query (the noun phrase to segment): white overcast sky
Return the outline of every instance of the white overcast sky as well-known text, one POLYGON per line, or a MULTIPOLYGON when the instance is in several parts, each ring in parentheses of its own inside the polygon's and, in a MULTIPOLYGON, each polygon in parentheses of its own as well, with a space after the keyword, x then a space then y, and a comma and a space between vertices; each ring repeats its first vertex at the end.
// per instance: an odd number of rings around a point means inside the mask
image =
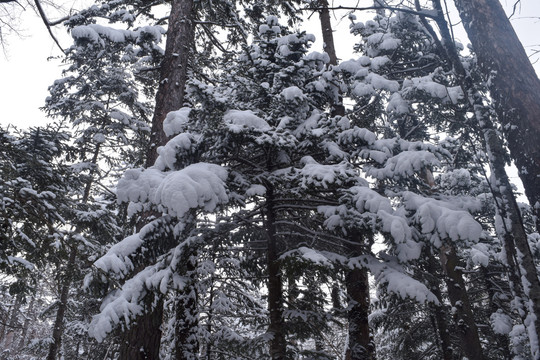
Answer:
MULTIPOLYGON (((61 76, 62 65, 59 59, 48 61, 49 57, 62 55, 50 37, 41 21, 35 14, 29 10, 21 14, 16 26, 21 30, 23 37, 12 35, 7 37, 8 43, 5 50, 5 54, 0 54, 0 125, 14 124, 19 127, 25 127, 37 125, 43 125, 48 121, 43 113, 39 109, 44 103, 47 94, 47 88, 53 81, 61 76)), ((540 50, 540 0, 522 0, 513 18, 512 22, 525 47, 529 51, 535 48, 540 50)), ((348 19, 334 18, 334 25, 341 23, 340 35, 336 40, 344 40, 345 44, 337 45, 338 57, 346 59, 350 56, 342 52, 344 48, 350 51, 353 39, 347 36, 348 19)), ((64 32, 63 27, 59 26, 55 31, 58 35, 64 47, 69 47, 70 39, 64 32)), ((504 5, 510 9, 516 0, 507 1, 502 0, 504 5)), ((313 31, 317 38, 322 38, 315 24, 313 31)), ((457 34, 458 39, 463 42, 467 42, 464 34, 457 34)), ((313 14, 312 21, 318 21, 318 16, 313 14)), ((452 22, 460 22, 456 15, 452 22)), ((537 63, 537 72, 540 67, 537 63)))

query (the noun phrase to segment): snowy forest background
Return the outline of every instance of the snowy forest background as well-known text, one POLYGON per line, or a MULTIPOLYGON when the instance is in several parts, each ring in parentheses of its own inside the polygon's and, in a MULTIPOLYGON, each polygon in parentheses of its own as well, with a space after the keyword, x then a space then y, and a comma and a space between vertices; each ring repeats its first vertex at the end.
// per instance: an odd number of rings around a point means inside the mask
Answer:
MULTIPOLYGON (((540 120, 540 82, 499 1, 489 0, 351 2, 251 0, 115 0, 100 2, 51 21, 39 0, 27 3, 41 15, 47 29, 65 27, 73 42, 64 52, 65 70, 51 86, 43 111, 50 120, 45 127, 0 126, 0 359, 319 359, 371 360, 380 359, 540 359, 540 120), (319 18, 317 34, 322 34, 324 52, 311 49, 316 37, 304 30, 307 18, 319 18), (355 41, 344 45, 332 25, 344 15, 355 41), (514 162, 524 187, 523 203, 505 171, 514 162), (447 6, 456 6, 462 24, 450 24, 447 6), (467 32, 471 46, 454 40, 459 26, 467 32), (352 59, 338 59, 335 46, 348 46, 352 59)), ((9 8, 20 4, 1 0, 0 30, 10 29, 9 8)))

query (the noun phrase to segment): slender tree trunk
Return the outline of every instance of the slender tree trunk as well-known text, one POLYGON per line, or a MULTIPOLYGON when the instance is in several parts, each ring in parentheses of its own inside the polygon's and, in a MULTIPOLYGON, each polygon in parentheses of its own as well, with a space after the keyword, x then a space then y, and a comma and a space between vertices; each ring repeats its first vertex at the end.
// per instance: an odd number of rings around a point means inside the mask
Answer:
POLYGON ((441 281, 439 276, 440 272, 436 268, 437 262, 431 255, 428 260, 427 269, 428 282, 430 290, 437 298, 440 302, 439 306, 434 304, 430 306, 435 322, 437 333, 439 337, 442 356, 442 360, 453 360, 453 348, 448 327, 446 310, 443 307, 443 301, 440 286, 441 281))
POLYGON ((70 250, 68 262, 61 284, 61 289, 57 312, 53 329, 52 337, 53 341, 50 345, 47 360, 56 360, 58 351, 61 347, 62 337, 64 326, 64 320, 70 288, 71 288, 71 277, 73 273, 77 254, 77 245, 73 244, 70 250))
MULTIPOLYGON (((64 325, 64 319, 68 301, 69 291, 71 287, 72 275, 75 269, 77 256, 77 243, 75 243, 70 246, 68 261, 65 267, 66 274, 62 280, 61 287, 60 299, 53 329, 53 340, 50 345, 47 360, 55 360, 58 352, 61 347, 64 325)), ((89 179, 86 184, 81 203, 85 204, 88 202, 92 185, 94 181, 93 176, 97 165, 101 147, 101 144, 97 144, 91 160, 91 163, 94 167, 90 170, 89 179)))
MULTIPOLYGON (((490 268, 482 267, 480 271, 485 284, 488 296, 489 302, 489 306, 492 313, 497 312, 500 308, 498 304, 493 300, 497 298, 497 294, 500 290, 495 287, 493 281, 493 276, 489 272, 490 268)), ((494 334, 497 341, 497 346, 500 350, 500 354, 502 355, 502 359, 507 360, 511 360, 512 356, 510 346, 510 340, 508 335, 502 334, 494 334)))
POLYGON ((279 260, 277 239, 276 232, 274 202, 274 191, 272 186, 267 186, 266 206, 265 215, 265 225, 267 236, 267 247, 268 295, 268 304, 270 323, 267 332, 271 337, 270 344, 270 356, 272 360, 282 360, 286 359, 286 345, 283 315, 283 297, 282 280, 279 260))
POLYGON ((477 55, 479 65, 488 84, 498 117, 502 124, 512 157, 517 167, 527 196, 536 216, 537 228, 540 232, 540 143, 538 139, 540 135, 540 81, 523 47, 509 21, 499 1, 495 0, 455 0, 455 5, 459 12, 469 38, 477 55))
MULTIPOLYGON (((368 270, 365 268, 354 268, 346 273, 345 278, 345 282, 348 300, 347 316, 348 322, 348 342, 345 355, 345 360, 371 360, 375 359, 375 347, 371 337, 370 329, 368 320, 370 304, 368 270)), ((349 252, 351 257, 364 255, 363 242, 364 240, 362 235, 354 232, 350 237, 351 242, 356 244, 348 244, 349 252)))
POLYGON ((25 320, 23 324, 22 335, 21 333, 21 338, 18 345, 19 350, 23 348, 25 344, 27 334, 31 319, 31 317, 33 317, 34 308, 37 295, 36 293, 32 298, 28 307, 28 310, 25 315, 25 320))
POLYGON ((472 310, 462 274, 459 265, 459 261, 454 248, 450 246, 442 246, 440 253, 440 258, 443 269, 446 275, 446 280, 449 298, 452 306, 455 311, 456 322, 461 342, 461 346, 468 359, 480 360, 484 359, 477 327, 473 315, 472 310))
POLYGON ((198 310, 198 294, 196 284, 196 251, 191 251, 186 257, 185 261, 186 265, 186 270, 189 281, 184 290, 180 291, 176 300, 176 322, 175 331, 176 341, 175 345, 176 353, 176 360, 194 360, 198 359, 199 344, 197 336, 197 328, 199 323, 198 310))
MULTIPOLYGON (((328 0, 319 0, 320 4, 320 8, 319 15, 321 28, 323 39, 323 47, 324 51, 328 54, 330 59, 329 64, 335 66, 338 64, 338 60, 335 48, 332 28, 331 23, 330 13, 328 7, 328 0)), ((342 95, 340 89, 336 89, 337 93, 337 97, 335 101, 332 105, 332 116, 345 116, 345 109, 342 103, 342 95)))

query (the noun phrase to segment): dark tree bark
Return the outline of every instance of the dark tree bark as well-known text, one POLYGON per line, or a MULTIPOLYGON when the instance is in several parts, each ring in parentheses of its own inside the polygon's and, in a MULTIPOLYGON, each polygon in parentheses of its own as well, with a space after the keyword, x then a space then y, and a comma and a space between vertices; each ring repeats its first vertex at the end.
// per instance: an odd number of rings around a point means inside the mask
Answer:
POLYGON ((276 231, 276 221, 274 205, 274 190, 272 186, 268 184, 267 188, 265 218, 265 226, 267 237, 267 261, 268 281, 267 285, 268 293, 268 301, 269 317, 270 323, 267 332, 271 337, 270 344, 270 356, 272 360, 282 360, 286 359, 286 345, 283 315, 283 288, 279 258, 279 254, 276 231))
MULTIPOLYGON (((319 16, 324 45, 323 46, 324 51, 328 54, 330 60, 328 64, 335 66, 338 64, 338 60, 335 48, 332 28, 331 23, 330 13, 328 7, 328 0, 320 0, 320 5, 319 16)), ((342 103, 342 98, 340 90, 338 88, 338 97, 336 102, 332 106, 332 116, 337 116, 335 115, 344 116, 345 114, 345 109, 342 103)))
MULTIPOLYGON (((482 97, 480 93, 460 61, 445 20, 443 11, 439 0, 432 0, 434 7, 438 14, 436 19, 442 38, 442 42, 438 41, 436 34, 431 30, 432 35, 446 55, 449 65, 453 67, 465 95, 470 105, 470 111, 474 113, 478 127, 484 136, 486 149, 490 155, 489 164, 496 181, 491 184, 491 190, 495 199, 498 213, 503 219, 503 234, 499 234, 503 239, 506 252, 510 284, 514 296, 523 300, 524 321, 528 313, 540 319, 540 282, 532 254, 528 242, 520 211, 505 169, 505 150, 493 124, 491 111, 483 105, 482 97)), ((501 118, 504 126, 509 125, 509 109, 504 110, 504 106, 513 106, 511 102, 507 103, 498 96, 514 96, 525 90, 519 89, 510 94, 501 89, 494 88, 493 81, 490 86, 490 90, 495 97, 497 117, 501 118)), ((486 64, 486 58, 491 58, 489 46, 480 43, 481 49, 477 54, 484 71, 489 68, 486 64), (480 60, 480 52, 484 58, 480 60)), ((528 332, 531 343, 537 343, 540 332, 540 320, 530 319, 534 324, 535 332, 528 332)), ((498 80, 498 86, 516 86, 520 83, 510 83, 506 85, 499 80, 510 75, 506 74, 502 76, 495 76, 498 80)), ((468 24, 474 28, 473 33, 479 29, 490 29, 486 25, 468 24)), ((456 0, 456 5, 467 6, 472 6, 468 1, 466 5, 462 0, 456 0)), ((494 53, 507 51, 497 47, 494 53)), ((477 21, 490 21, 478 16, 477 21)), ((540 354, 536 353, 532 356, 540 359, 540 354)), ((540 191, 540 187, 537 182, 535 190, 540 191)), ((540 116, 540 103, 536 114, 540 116)), ((516 42, 524 53, 521 45, 516 38, 516 42)), ((468 21, 474 19, 468 14, 468 21)), ((489 2, 496 3, 500 7, 499 3, 495 0, 489 2)), ((474 34, 479 42, 479 34, 474 34)), ((504 67, 504 72, 512 69, 504 67)), ((474 9, 483 13, 483 9, 474 9)), ((523 85, 530 90, 530 85, 523 85)), ((526 61, 533 70, 525 55, 526 61)), ((539 80, 534 73, 534 79, 539 80)), ((534 137, 534 131, 529 135, 534 137)), ((485 3, 481 0, 476 3, 485 3)), ((504 39, 510 40, 507 35, 504 39)), ((508 62, 513 62, 508 58, 508 62)), ((510 27, 511 32, 515 35, 510 27)), ((535 158, 540 161, 539 157, 535 158)))
POLYGON ((441 284, 440 275, 439 277, 440 271, 437 271, 437 263, 434 257, 430 256, 426 267, 428 279, 428 284, 431 292, 436 296, 440 303, 439 305, 434 304, 429 306, 435 321, 435 325, 440 342, 440 346, 443 360, 453 360, 453 347, 451 341, 450 333, 448 327, 447 314, 444 308, 441 290, 440 288, 441 284))
MULTIPOLYGON (((375 359, 375 347, 371 335, 368 319, 370 307, 369 284, 368 271, 366 267, 350 269, 346 274, 345 280, 348 302, 347 321, 348 319, 348 342, 345 355, 345 360, 371 360, 375 359)), ((365 237, 370 235, 363 236, 359 233, 351 232, 350 241, 347 245, 350 257, 365 255, 365 237)))
POLYGON ((440 258, 443 269, 446 275, 446 280, 449 298, 452 306, 455 310, 456 323, 461 342, 461 347, 468 359, 482 360, 484 358, 476 324, 473 315, 472 310, 463 277, 458 258, 453 247, 449 246, 442 246, 440 253, 440 258))
POLYGON ((356 268, 347 272, 345 280, 349 302, 348 313, 348 341, 345 358, 347 360, 374 360, 374 345, 371 338, 368 320, 370 299, 369 298, 369 282, 367 269, 363 268, 356 268))
POLYGON ((189 283, 183 291, 179 291, 176 302, 176 322, 175 331, 176 341, 175 345, 176 355, 176 360, 194 360, 198 359, 198 355, 199 344, 197 336, 197 327, 199 322, 197 309, 198 295, 196 284, 196 256, 195 251, 189 253, 185 255, 186 270, 189 283))
POLYGON ((145 315, 138 317, 135 323, 131 324, 130 328, 123 334, 120 346, 118 359, 135 360, 155 360, 159 359, 159 353, 161 338, 161 328, 163 312, 163 299, 157 299, 157 304, 152 304, 154 300, 154 294, 148 294, 144 300, 144 310, 145 315))
POLYGON ((495 0, 454 0, 474 50, 485 79, 489 80, 488 85, 495 104, 495 109, 503 127, 512 157, 519 171, 519 175, 523 183, 526 195, 535 212, 537 229, 540 229, 540 143, 538 139, 540 135, 540 81, 523 47, 509 21, 499 1, 495 0))
MULTIPOLYGON (((146 167, 152 166, 157 158, 157 148, 165 144, 168 140, 163 130, 163 123, 168 113, 182 107, 184 101, 185 87, 187 79, 187 69, 194 37, 193 0, 172 0, 164 57, 160 69, 160 82, 156 97, 156 103, 152 123, 150 143, 146 158, 146 167)), ((121 348, 119 360, 135 360, 158 359, 159 355, 163 309, 163 304, 161 300, 153 310, 138 317, 135 323, 126 333, 121 348), (135 351, 142 348, 144 351, 135 351)), ((154 214, 146 214, 140 221, 139 228, 154 214)), ((182 330, 177 328, 174 333, 180 337, 175 340, 182 342, 182 330)), ((151 303, 155 295, 148 294, 144 303, 151 303)), ((176 348, 183 346, 177 343, 176 348)), ((177 325, 183 323, 177 321, 177 325)))
POLYGON ((193 0, 173 0, 171 7, 164 58, 161 64, 160 71, 160 82, 156 97, 156 103, 152 121, 151 138, 151 145, 147 154, 146 166, 149 167, 153 165, 157 157, 157 148, 165 144, 167 140, 165 133, 163 131, 163 122, 167 114, 171 111, 177 110, 182 106, 184 101, 185 87, 187 79, 187 70, 193 44, 194 35, 193 6, 193 0))

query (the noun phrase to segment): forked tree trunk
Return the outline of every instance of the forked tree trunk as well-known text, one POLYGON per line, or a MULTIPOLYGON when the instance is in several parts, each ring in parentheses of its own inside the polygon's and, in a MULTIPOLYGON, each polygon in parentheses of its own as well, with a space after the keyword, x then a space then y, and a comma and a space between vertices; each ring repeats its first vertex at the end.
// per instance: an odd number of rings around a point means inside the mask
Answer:
POLYGON ((455 0, 455 4, 459 12, 469 38, 477 55, 479 64, 485 78, 488 82, 489 89, 495 105, 495 109, 503 127, 510 151, 524 186, 526 195, 535 212, 537 228, 540 232, 540 141, 538 141, 540 134, 540 81, 520 41, 510 23, 499 1, 495 0, 455 0))
POLYGON ((484 359, 481 345, 478 333, 478 329, 475 322, 460 266, 458 258, 453 247, 449 246, 442 246, 440 253, 440 258, 443 269, 445 273, 448 292, 450 302, 455 312, 456 322, 461 343, 461 347, 468 359, 480 360, 484 359))

